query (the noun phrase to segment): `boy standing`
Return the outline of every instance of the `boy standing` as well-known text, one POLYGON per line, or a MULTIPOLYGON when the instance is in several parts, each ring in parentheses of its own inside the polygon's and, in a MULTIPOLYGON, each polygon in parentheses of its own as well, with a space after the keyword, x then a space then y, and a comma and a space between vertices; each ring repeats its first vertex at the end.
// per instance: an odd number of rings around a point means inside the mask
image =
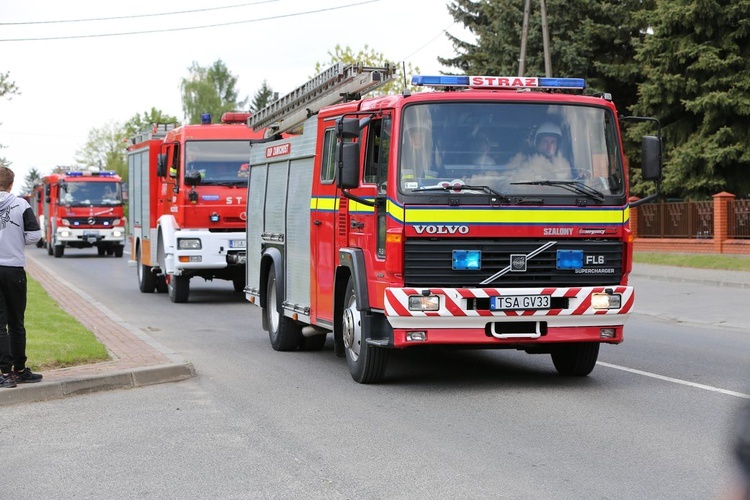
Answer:
POLYGON ((35 215, 27 201, 10 193, 14 182, 14 172, 5 166, 0 166, 0 388, 9 388, 16 387, 17 383, 30 383, 42 381, 42 375, 34 373, 26 366, 26 331, 24 325, 24 320, 27 298, 27 282, 25 270, 25 260, 24 245, 35 244, 41 237, 41 230, 35 215))

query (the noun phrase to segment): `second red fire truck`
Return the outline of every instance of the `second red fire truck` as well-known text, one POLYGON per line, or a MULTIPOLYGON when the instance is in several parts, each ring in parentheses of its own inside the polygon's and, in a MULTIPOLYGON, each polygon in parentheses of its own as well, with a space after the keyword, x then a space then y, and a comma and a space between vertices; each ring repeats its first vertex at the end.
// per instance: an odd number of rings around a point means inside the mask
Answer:
POLYGON ((130 220, 131 265, 136 266, 139 290, 144 293, 167 292, 173 303, 188 302, 191 278, 198 277, 208 280, 219 279, 231 281, 236 291, 241 291, 244 285, 245 271, 247 164, 250 140, 262 137, 263 133, 250 131, 245 124, 249 113, 224 113, 220 123, 211 123, 210 116, 204 116, 204 123, 191 125, 157 124, 132 138, 128 151, 130 220))
MULTIPOLYGON (((246 298, 263 309, 263 325, 275 350, 320 350, 331 332, 335 354, 345 357, 353 380, 364 384, 383 379, 389 351, 417 346, 443 346, 508 349, 548 354, 560 375, 587 376, 594 368, 601 345, 623 342, 623 327, 634 305, 634 289, 627 284, 632 262, 628 177, 621 138, 620 117, 609 95, 585 95, 581 79, 471 76, 415 76, 412 83, 437 90, 362 99, 358 96, 389 80, 391 69, 338 65, 251 117, 249 126, 282 132, 303 123, 302 135, 252 146, 251 153, 247 219, 248 249, 246 298)), ((649 135, 643 139, 643 179, 658 180, 661 172, 661 138, 649 135)))

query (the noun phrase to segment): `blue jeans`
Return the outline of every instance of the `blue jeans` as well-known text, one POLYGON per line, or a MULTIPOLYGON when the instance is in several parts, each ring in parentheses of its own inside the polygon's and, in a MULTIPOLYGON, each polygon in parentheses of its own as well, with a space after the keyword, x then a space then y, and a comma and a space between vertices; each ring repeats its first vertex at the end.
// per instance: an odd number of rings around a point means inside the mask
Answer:
POLYGON ((26 332, 24 324, 24 319, 27 300, 27 280, 24 268, 16 267, 0 266, 0 372, 9 373, 12 367, 19 372, 25 368, 26 359, 26 332))

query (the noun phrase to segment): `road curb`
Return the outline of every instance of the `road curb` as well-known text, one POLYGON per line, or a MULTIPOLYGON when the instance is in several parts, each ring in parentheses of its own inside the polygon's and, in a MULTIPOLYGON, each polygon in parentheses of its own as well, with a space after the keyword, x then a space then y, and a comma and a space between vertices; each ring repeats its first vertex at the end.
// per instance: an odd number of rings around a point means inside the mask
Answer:
POLYGON ((31 384, 20 384, 16 388, 0 390, 0 406, 58 399, 89 393, 110 390, 135 388, 164 383, 182 381, 196 376, 196 372, 191 362, 184 362, 142 367, 87 376, 79 376, 54 381, 31 384))

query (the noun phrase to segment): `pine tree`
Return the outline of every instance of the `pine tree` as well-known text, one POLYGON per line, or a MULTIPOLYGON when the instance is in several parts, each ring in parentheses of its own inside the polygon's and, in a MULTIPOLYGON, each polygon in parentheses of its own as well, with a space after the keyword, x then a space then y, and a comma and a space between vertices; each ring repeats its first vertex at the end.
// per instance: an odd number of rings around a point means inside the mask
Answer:
MULTIPOLYGON (((636 102, 638 84, 642 79, 640 67, 633 62, 636 50, 646 35, 647 17, 642 14, 653 9, 654 0, 632 0, 616 2, 603 2, 599 0, 546 0, 546 6, 553 76, 584 77, 591 92, 610 92, 622 113, 628 111, 636 102)), ((437 58, 441 64, 459 69, 466 74, 515 75, 519 73, 524 0, 489 0, 481 2, 469 0, 455 0, 447 6, 453 18, 468 28, 477 37, 474 44, 448 35, 459 55, 452 58, 437 58)), ((532 0, 528 28, 525 68, 525 76, 544 76, 544 56, 540 4, 539 0, 532 0)))
POLYGON ((724 189, 744 198, 750 194, 750 30, 750 0, 675 0, 659 2, 653 20, 653 35, 648 38, 636 57, 646 70, 647 79, 639 88, 640 101, 635 110, 640 114, 657 116, 661 121, 666 147, 665 176, 663 191, 668 195, 697 199, 705 198, 724 189))
POLYGON ((274 93, 272 89, 268 84, 266 80, 264 80, 261 87, 254 96, 250 107, 250 111, 255 112, 259 111, 265 107, 273 101, 274 93))

